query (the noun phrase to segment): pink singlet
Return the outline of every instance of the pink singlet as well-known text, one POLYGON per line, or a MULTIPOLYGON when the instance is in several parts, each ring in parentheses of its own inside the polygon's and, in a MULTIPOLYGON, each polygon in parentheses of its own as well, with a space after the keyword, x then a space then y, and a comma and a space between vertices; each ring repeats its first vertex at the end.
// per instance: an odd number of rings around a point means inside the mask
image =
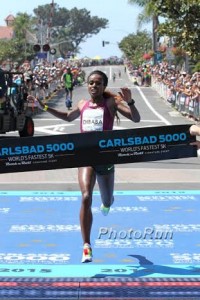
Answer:
POLYGON ((102 104, 98 106, 95 104, 90 100, 86 102, 81 111, 81 115, 80 130, 82 132, 97 131, 112 130, 113 128, 114 118, 110 113, 105 100, 102 104))

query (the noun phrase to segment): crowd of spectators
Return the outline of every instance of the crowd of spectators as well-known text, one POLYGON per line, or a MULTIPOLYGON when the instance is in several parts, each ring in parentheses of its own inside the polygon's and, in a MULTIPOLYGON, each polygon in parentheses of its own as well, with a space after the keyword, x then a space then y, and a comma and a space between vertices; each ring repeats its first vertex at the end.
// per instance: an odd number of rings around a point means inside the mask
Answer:
MULTIPOLYGON (((26 61, 21 65, 14 65, 8 70, 2 66, 3 70, 12 75, 8 78, 12 78, 8 84, 7 95, 14 102, 12 103, 16 103, 15 97, 18 97, 18 91, 23 89, 22 93, 25 101, 28 94, 32 95, 38 99, 42 100, 46 100, 52 96, 56 92, 64 87, 63 80, 63 75, 67 70, 67 68, 70 68, 73 75, 73 85, 80 85, 84 82, 85 78, 85 74, 81 67, 81 63, 73 63, 68 60, 56 60, 52 63, 50 63, 45 60, 35 63, 33 67, 30 62, 26 61)), ((37 113, 37 105, 34 103, 28 103, 27 101, 27 105, 32 113, 32 114, 37 113)))
POLYGON ((199 120, 200 116, 200 72, 196 72, 192 74, 190 74, 184 71, 176 70, 175 66, 167 63, 161 63, 156 65, 151 68, 152 84, 156 89, 162 96, 167 101, 179 111, 183 115, 196 120, 199 120))
POLYGON ((64 61, 56 61, 51 64, 46 61, 38 63, 32 69, 30 63, 25 63, 16 70, 23 73, 25 83, 28 89, 30 94, 34 94, 37 98, 44 99, 50 96, 51 93, 61 87, 63 87, 62 81, 63 75, 66 72, 67 68, 70 68, 73 75, 75 86, 80 80, 80 76, 83 81, 84 79, 84 72, 82 71, 80 66, 70 64, 68 61, 62 60, 64 61))
MULTIPOLYGON (((156 89, 160 96, 178 110, 182 114, 187 117, 200 121, 200 72, 196 72, 192 74, 180 70, 174 65, 167 62, 161 62, 155 65, 145 64, 138 67, 134 68, 131 63, 127 63, 126 65, 132 77, 133 84, 146 87, 151 86, 156 89)), ((32 66, 30 62, 25 62, 20 66, 15 66, 10 70, 13 72, 18 72, 24 75, 15 74, 13 77, 13 81, 20 86, 23 77, 25 89, 27 90, 27 94, 31 94, 41 100, 49 98, 56 90, 64 87, 63 82, 63 75, 69 66, 73 75, 73 79, 74 85, 81 85, 85 80, 85 74, 82 68, 85 64, 90 66, 90 61, 86 60, 71 62, 68 60, 56 60, 52 63, 45 61, 39 62, 32 66)), ((34 108, 34 103, 30 104, 33 110, 34 108)), ((10 91, 14 93, 14 88, 10 91)))
POLYGON ((178 69, 174 65, 167 62, 162 62, 152 66, 150 65, 145 65, 135 69, 129 64, 129 69, 133 79, 133 83, 137 85, 144 86, 153 86, 160 95, 163 98, 174 107, 183 115, 189 118, 199 121, 200 119, 200 72, 195 72, 192 74, 182 71, 178 69))

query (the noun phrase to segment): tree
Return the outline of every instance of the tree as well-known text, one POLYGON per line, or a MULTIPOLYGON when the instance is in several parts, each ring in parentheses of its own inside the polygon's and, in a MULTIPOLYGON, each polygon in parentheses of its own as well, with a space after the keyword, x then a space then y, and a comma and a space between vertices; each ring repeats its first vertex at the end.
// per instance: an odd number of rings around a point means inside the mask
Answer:
POLYGON ((34 55, 33 46, 34 44, 38 44, 42 46, 47 43, 51 46, 60 50, 61 56, 66 57, 69 51, 75 54, 79 52, 80 48, 80 44, 84 42, 94 34, 98 34, 101 29, 105 29, 108 25, 108 20, 104 18, 99 18, 96 16, 91 16, 89 11, 85 9, 78 10, 77 8, 68 11, 66 8, 61 8, 56 4, 54 4, 54 12, 52 15, 52 5, 47 4, 34 9, 34 15, 29 15, 26 13, 18 13, 14 22, 14 27, 15 37, 10 41, 0 41, 0 60, 4 60, 8 58, 20 62, 26 59, 32 59, 34 55))
POLYGON ((139 31, 138 30, 136 34, 131 34, 126 37, 119 43, 119 47, 121 50, 130 61, 136 66, 140 65, 144 60, 143 55, 151 50, 152 42, 151 35, 145 30, 143 31, 139 31))
POLYGON ((34 52, 33 47, 35 36, 32 32, 33 32, 33 29, 34 21, 32 17, 26 13, 18 13, 15 18, 13 26, 14 28, 14 36, 13 43, 15 44, 16 56, 16 60, 21 61, 23 61, 28 58, 33 56, 34 52))
POLYGON ((85 9, 81 9, 73 8, 72 10, 68 10, 65 8, 61 8, 55 3, 53 16, 51 16, 51 5, 47 5, 42 6, 38 6, 38 8, 34 9, 35 19, 42 21, 43 25, 46 29, 46 33, 49 28, 51 32, 51 44, 58 45, 62 56, 64 56, 70 51, 78 53, 80 49, 80 44, 84 42, 93 35, 99 33, 101 29, 105 29, 108 24, 108 20, 104 18, 100 18, 96 16, 91 16, 89 11, 85 9), (50 16, 52 17, 51 24, 50 23, 50 16))
POLYGON ((20 63, 27 59, 31 57, 33 57, 34 51, 33 53, 32 45, 29 44, 27 40, 27 31, 31 29, 32 25, 32 21, 31 16, 25 13, 18 13, 16 16, 13 24, 14 36, 15 37, 10 40, 1 40, 0 43, 0 60, 1 62, 7 60, 9 60, 12 65, 13 62, 17 62, 20 63))
POLYGON ((137 5, 143 8, 142 12, 139 14, 138 19, 138 28, 141 28, 142 25, 146 23, 152 22, 152 49, 155 53, 157 50, 157 46, 158 38, 157 31, 159 24, 159 20, 158 15, 156 12, 154 4, 155 4, 155 1, 147 0, 128 0, 128 3, 135 5, 137 5))
POLYGON ((26 32, 27 30, 31 30, 32 24, 32 20, 31 16, 26 13, 18 13, 15 18, 14 23, 14 29, 15 37, 19 39, 20 40, 25 40, 26 38, 26 32))
POLYGON ((9 60, 11 64, 16 60, 19 54, 19 52, 16 46, 16 41, 12 39, 13 40, 1 40, 0 43, 0 63, 2 63, 4 61, 9 60))
POLYGON ((167 0, 156 0, 154 5, 156 11, 160 16, 164 17, 166 21, 160 25, 158 29, 159 33, 163 35, 167 35, 172 38, 177 46, 189 52, 190 56, 193 58, 198 58, 199 54, 200 26, 200 0, 173 0, 175 1, 167 0))

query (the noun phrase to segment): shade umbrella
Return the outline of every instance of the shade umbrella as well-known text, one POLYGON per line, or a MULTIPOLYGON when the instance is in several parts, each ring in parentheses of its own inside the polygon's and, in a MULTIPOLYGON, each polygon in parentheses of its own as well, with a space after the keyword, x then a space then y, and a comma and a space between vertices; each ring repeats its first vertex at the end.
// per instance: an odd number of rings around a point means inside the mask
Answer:
POLYGON ((96 56, 92 58, 95 60, 100 60, 102 58, 98 55, 97 54, 96 56))

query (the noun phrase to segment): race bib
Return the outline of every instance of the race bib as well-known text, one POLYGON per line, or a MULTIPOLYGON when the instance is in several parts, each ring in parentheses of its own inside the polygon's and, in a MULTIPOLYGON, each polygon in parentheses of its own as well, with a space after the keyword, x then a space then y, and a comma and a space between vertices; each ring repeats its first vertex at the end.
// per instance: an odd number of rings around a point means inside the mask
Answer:
POLYGON ((83 112, 82 119, 82 128, 84 132, 93 131, 103 131, 103 118, 104 112, 103 108, 97 108, 95 109, 87 109, 83 112))

